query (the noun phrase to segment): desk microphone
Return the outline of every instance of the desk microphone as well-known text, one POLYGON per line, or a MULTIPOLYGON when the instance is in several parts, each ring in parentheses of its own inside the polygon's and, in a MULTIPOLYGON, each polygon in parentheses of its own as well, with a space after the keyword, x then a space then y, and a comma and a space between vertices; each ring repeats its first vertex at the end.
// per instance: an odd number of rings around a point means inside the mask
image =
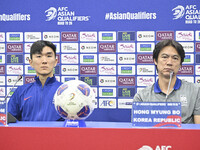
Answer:
POLYGON ((169 91, 171 83, 172 77, 174 72, 172 71, 170 71, 170 79, 169 80, 167 92, 166 96, 166 100, 167 100, 169 93, 169 91))
POLYGON ((6 104, 6 111, 7 117, 6 124, 11 123, 15 123, 17 119, 12 115, 8 112, 8 107, 7 98, 10 93, 18 82, 22 79, 22 75, 19 75, 17 78, 16 82, 14 84, 10 90, 7 94, 4 100, 6 104))
POLYGON ((16 81, 10 90, 7 94, 4 100, 5 102, 10 93, 18 82, 22 79, 22 75, 19 75, 16 81))

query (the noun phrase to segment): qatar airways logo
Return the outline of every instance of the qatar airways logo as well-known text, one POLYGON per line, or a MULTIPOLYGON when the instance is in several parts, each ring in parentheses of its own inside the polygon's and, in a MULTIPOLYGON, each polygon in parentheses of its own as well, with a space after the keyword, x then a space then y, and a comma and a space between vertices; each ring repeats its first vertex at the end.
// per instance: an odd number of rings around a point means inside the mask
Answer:
POLYGON ((25 76, 25 84, 34 82, 35 81, 34 76, 25 76))
MULTIPOLYGON (((23 44, 21 43, 7 43, 6 46, 7 48, 7 52, 12 53, 14 52, 15 53, 21 52, 19 53, 23 52, 23 44)), ((30 52, 30 51, 29 50, 29 52, 30 52)))
POLYGON ((126 77, 120 76, 122 77, 118 77, 118 85, 121 86, 135 86, 135 77, 126 77))
POLYGON ((152 76, 153 77, 149 76, 144 77, 138 76, 137 79, 137 86, 148 86, 153 85, 154 81, 155 83, 155 78, 152 76))
POLYGON ((92 75, 96 75, 97 73, 97 65, 81 65, 80 68, 80 74, 83 74, 88 75, 88 74, 92 75))
POLYGON ((97 32, 80 32, 80 41, 97 41, 97 32))
POLYGON ((99 43, 99 52, 116 52, 116 43, 99 43))
POLYGON ((172 31, 157 31, 156 34, 156 39, 157 41, 161 41, 164 40, 169 39, 173 40, 174 38, 174 32, 172 31))
POLYGON ((61 32, 61 41, 78 41, 78 32, 61 32))
POLYGON ((194 73, 194 66, 192 65, 185 65, 183 66, 179 69, 179 70, 177 74, 180 75, 193 75, 194 73))
POLYGON ((195 44, 196 50, 196 52, 200 52, 200 42, 196 42, 195 44))
POLYGON ((153 64, 153 55, 151 54, 138 54, 137 57, 137 63, 140 64, 153 64))
POLYGON ((62 63, 65 64, 78 64, 78 55, 76 54, 63 54, 61 55, 62 59, 62 63))
POLYGON ((7 65, 7 74, 15 75, 19 74, 23 74, 23 65, 7 65))
POLYGON ((176 31, 176 40, 179 41, 194 41, 194 31, 176 31))
POLYGON ((116 75, 116 66, 114 65, 99 65, 99 74, 102 75, 116 75))

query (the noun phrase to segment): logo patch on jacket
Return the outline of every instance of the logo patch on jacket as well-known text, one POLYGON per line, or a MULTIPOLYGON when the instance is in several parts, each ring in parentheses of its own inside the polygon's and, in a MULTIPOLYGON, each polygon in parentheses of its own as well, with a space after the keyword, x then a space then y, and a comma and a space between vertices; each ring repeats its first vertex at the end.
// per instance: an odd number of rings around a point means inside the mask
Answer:
POLYGON ((32 97, 33 96, 28 96, 30 97, 24 98, 24 102, 25 101, 32 97))

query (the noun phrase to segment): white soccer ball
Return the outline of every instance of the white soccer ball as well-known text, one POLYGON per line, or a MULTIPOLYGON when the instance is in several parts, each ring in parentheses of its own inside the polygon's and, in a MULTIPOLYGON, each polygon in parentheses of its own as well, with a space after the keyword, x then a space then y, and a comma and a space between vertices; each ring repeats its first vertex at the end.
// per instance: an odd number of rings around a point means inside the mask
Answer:
POLYGON ((85 119, 93 112, 95 104, 95 95, 92 88, 86 83, 82 81, 78 80, 71 80, 62 84, 57 90, 54 96, 54 102, 56 110, 61 117, 65 119, 72 120, 81 120, 85 119))

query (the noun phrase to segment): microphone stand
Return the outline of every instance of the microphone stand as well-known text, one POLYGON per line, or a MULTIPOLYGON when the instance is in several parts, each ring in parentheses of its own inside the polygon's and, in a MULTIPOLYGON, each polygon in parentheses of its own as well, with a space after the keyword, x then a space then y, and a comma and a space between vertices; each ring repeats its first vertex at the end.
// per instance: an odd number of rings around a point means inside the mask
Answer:
MULTIPOLYGON (((8 122, 8 118, 10 118, 8 112, 8 106, 7 97, 8 97, 10 93, 16 85, 22 78, 22 75, 19 75, 16 81, 13 86, 12 86, 10 90, 7 94, 4 100, 4 101, 6 104, 6 116, 7 114, 6 124, 6 126, 8 122)), ((11 118, 13 117, 15 116, 11 116, 11 118)))
POLYGON ((169 94, 169 91, 170 87, 173 74, 173 71, 171 71, 170 74, 170 80, 169 80, 167 92, 166 97, 166 102, 169 94))

